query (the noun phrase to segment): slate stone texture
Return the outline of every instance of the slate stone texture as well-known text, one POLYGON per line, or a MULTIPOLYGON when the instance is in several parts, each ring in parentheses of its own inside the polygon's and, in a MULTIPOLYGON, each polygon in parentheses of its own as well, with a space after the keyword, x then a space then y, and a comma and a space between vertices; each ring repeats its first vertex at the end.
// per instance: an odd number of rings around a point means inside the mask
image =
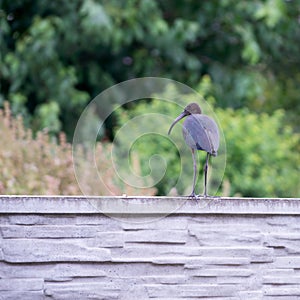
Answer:
POLYGON ((159 198, 132 198, 104 197, 89 199, 85 197, 31 197, 1 196, 0 201, 0 300, 71 299, 140 299, 175 299, 252 300, 293 300, 300 299, 300 199, 270 199, 230 198, 190 200, 164 197, 159 198), (174 211, 167 213, 171 201, 175 201, 178 208, 174 211), (109 212, 99 210, 109 206, 109 212), (136 205, 131 207, 130 201, 136 205), (142 211, 137 205, 143 206, 142 211))

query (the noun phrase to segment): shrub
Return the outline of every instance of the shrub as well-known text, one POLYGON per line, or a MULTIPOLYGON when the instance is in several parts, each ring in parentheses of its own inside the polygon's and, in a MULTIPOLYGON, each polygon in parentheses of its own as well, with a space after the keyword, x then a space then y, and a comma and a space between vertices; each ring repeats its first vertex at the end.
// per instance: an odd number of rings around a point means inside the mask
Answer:
POLYGON ((216 112, 225 133, 227 150, 227 163, 225 177, 230 182, 230 195, 234 195, 239 194, 244 196, 269 197, 298 197, 300 192, 299 180, 300 162, 299 152, 300 144, 300 138, 299 134, 293 132, 292 128, 284 124, 284 110, 275 110, 272 115, 252 113, 247 108, 238 110, 226 109, 217 109, 216 112))
MULTIPOLYGON (((0 110, 0 128, 1 138, 0 159, 0 194, 11 194, 72 195, 78 195, 82 194, 79 187, 74 173, 71 144, 67 143, 64 133, 59 134, 58 141, 54 141, 46 132, 38 131, 34 137, 31 130, 24 128, 23 122, 20 116, 16 118, 12 117, 8 103, 5 103, 4 108, 0 110)), ((128 185, 122 185, 113 172, 111 166, 111 162, 106 158, 109 156, 111 145, 103 145, 99 143, 96 146, 98 167, 106 170, 104 182, 100 182, 98 178, 91 178, 85 164, 88 154, 82 154, 82 160, 80 163, 81 171, 89 188, 91 195, 119 195, 125 193, 129 195, 138 194, 153 195, 156 190, 152 188, 142 190, 138 190, 128 185)), ((75 151, 82 151, 78 149, 75 151)))

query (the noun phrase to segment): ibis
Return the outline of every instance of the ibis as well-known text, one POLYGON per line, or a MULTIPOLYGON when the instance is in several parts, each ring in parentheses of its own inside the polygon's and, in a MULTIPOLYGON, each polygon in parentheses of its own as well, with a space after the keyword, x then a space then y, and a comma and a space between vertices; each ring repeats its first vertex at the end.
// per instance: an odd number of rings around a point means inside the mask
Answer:
POLYGON ((219 132, 218 127, 216 123, 213 119, 206 115, 202 114, 200 106, 196 103, 191 103, 186 106, 184 110, 174 121, 170 127, 168 134, 169 136, 172 129, 177 122, 184 118, 183 127, 183 136, 186 143, 191 149, 192 153, 194 174, 193 179, 192 193, 191 193, 190 197, 198 197, 195 193, 195 189, 197 174, 197 163, 195 155, 195 150, 199 150, 207 152, 206 161, 204 167, 204 192, 203 196, 208 198, 207 189, 207 177, 208 165, 210 156, 217 156, 217 152, 219 147, 219 132))

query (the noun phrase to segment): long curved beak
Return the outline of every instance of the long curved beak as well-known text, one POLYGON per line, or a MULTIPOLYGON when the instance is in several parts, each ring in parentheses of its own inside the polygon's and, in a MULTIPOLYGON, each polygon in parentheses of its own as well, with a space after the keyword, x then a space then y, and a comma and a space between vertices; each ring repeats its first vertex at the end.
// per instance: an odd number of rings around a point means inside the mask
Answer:
POLYGON ((170 135, 172 129, 175 125, 175 124, 181 120, 183 118, 187 116, 188 115, 184 112, 182 112, 174 121, 170 127, 168 131, 168 135, 170 135))

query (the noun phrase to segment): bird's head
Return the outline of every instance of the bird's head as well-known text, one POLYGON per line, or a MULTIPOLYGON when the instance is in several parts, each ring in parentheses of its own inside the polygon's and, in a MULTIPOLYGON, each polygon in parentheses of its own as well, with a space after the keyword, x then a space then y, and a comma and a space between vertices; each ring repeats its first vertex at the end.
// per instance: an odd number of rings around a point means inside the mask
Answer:
POLYGON ((189 115, 194 114, 201 114, 201 110, 200 106, 196 103, 191 103, 187 105, 184 110, 174 121, 170 127, 169 131, 168 132, 168 136, 171 132, 171 131, 175 124, 183 118, 189 115))
POLYGON ((185 115, 196 114, 201 114, 201 110, 200 106, 196 103, 191 103, 187 105, 184 110, 185 115))

